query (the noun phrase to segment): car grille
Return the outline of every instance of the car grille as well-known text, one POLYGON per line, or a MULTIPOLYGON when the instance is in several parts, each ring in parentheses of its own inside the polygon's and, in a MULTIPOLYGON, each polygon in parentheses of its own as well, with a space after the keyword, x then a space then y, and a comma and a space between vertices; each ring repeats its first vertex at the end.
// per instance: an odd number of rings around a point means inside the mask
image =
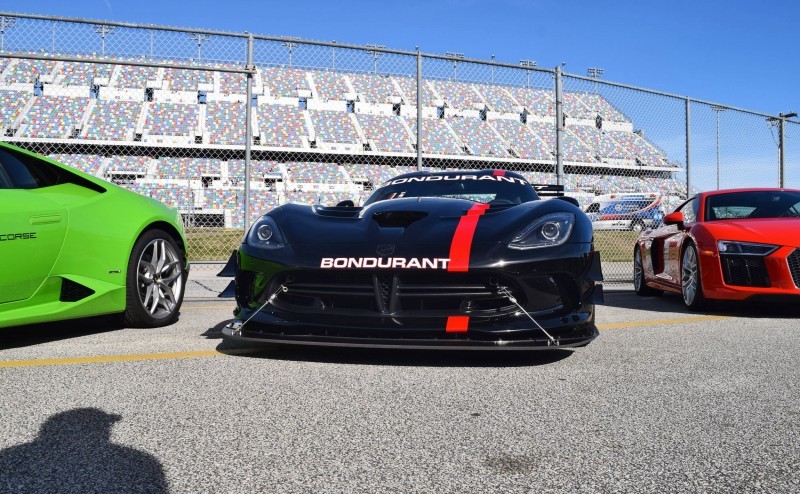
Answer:
POLYGON ((297 314, 323 314, 327 316, 358 317, 387 317, 395 319, 414 318, 438 318, 461 314, 496 318, 513 314, 518 309, 507 297, 499 293, 500 287, 507 287, 521 304, 525 302, 523 293, 514 282, 501 275, 462 273, 369 272, 323 272, 317 270, 282 273, 271 284, 270 293, 280 285, 284 285, 289 290, 279 295, 273 305, 280 310, 284 310, 297 314))
POLYGON ((800 289, 800 249, 796 249, 793 253, 789 255, 787 259, 790 271, 794 282, 796 287, 800 289))
POLYGON ((724 282, 728 285, 735 286, 760 287, 767 287, 771 286, 769 277, 763 257, 756 256, 722 255, 721 258, 724 282))

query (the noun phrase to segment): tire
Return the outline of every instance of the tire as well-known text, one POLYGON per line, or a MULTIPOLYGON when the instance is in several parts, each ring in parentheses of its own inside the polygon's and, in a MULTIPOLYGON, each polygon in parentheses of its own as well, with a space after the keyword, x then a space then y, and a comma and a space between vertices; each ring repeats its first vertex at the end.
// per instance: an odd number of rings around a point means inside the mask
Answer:
POLYGON ((170 235, 162 230, 154 229, 143 233, 133 247, 127 268, 126 291, 126 310, 124 314, 124 321, 127 326, 152 328, 170 325, 176 321, 183 299, 187 274, 185 270, 185 255, 170 235))
POLYGON ((689 243, 684 250, 681 259, 681 292, 684 303, 689 310, 695 311, 700 310, 706 307, 706 301, 703 293, 701 275, 699 265, 699 258, 697 254, 697 250, 693 243, 689 243))
POLYGON ((646 285, 642 259, 641 250, 637 244, 634 251, 633 261, 634 265, 634 283, 635 293, 640 296, 658 296, 664 293, 660 290, 652 288, 646 285))

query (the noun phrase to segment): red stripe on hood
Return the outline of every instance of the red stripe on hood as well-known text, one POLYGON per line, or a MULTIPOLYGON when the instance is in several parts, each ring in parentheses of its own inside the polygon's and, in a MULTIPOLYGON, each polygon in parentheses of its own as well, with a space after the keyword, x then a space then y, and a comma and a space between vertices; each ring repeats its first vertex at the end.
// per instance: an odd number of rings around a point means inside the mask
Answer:
POLYGON ((493 172, 493 176, 505 176, 506 173, 505 170, 494 170, 493 172))
POLYGON ((489 208, 489 204, 477 203, 470 208, 465 215, 460 218, 451 243, 448 271, 453 272, 467 272, 469 269, 469 265, 471 246, 479 217, 489 208))
POLYGON ((463 333, 468 331, 469 316, 449 316, 447 320, 446 333, 463 333))

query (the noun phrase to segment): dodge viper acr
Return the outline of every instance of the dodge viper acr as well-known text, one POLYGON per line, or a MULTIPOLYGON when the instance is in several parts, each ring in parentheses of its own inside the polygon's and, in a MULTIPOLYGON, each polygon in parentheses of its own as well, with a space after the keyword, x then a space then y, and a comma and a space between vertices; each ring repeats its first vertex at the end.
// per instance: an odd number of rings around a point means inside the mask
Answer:
POLYGON ((397 176, 381 186, 358 208, 348 200, 335 207, 283 205, 262 216, 251 226, 235 256, 235 320, 222 330, 232 339, 301 344, 417 348, 524 349, 583 346, 597 336, 593 306, 602 300, 600 255, 594 250, 591 222, 569 198, 540 199, 534 187, 518 174, 497 170, 448 172, 416 172, 397 176))
POLYGON ((181 305, 188 269, 185 256, 186 244, 181 221, 177 211, 158 202, 46 158, 7 144, 0 143, 0 327, 6 327, 99 315, 120 313, 129 326, 157 327, 175 322, 181 305))
POLYGON ((665 218, 663 227, 642 232, 633 251, 635 289, 639 295, 653 295, 666 291, 680 293, 689 309, 702 309, 708 300, 761 301, 777 301, 800 302, 800 190, 778 189, 737 189, 701 193, 685 202, 665 218))

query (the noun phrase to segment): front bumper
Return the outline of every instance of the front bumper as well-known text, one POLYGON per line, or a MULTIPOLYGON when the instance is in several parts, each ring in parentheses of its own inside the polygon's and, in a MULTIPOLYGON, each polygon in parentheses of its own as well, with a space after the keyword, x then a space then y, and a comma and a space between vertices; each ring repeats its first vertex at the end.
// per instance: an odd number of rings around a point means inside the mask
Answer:
POLYGON ((561 257, 514 263, 501 268, 484 266, 463 274, 440 271, 347 270, 336 271, 288 266, 256 257, 244 249, 238 251, 236 275, 237 319, 222 331, 230 339, 254 342, 346 346, 471 349, 525 349, 584 346, 598 335, 594 320, 594 303, 602 303, 602 287, 594 282, 602 279, 599 254, 584 245, 564 247, 561 257), (525 312, 505 295, 505 290, 509 291, 525 312), (524 313, 531 314, 540 328, 524 313), (556 340, 549 340, 542 328, 556 340))

